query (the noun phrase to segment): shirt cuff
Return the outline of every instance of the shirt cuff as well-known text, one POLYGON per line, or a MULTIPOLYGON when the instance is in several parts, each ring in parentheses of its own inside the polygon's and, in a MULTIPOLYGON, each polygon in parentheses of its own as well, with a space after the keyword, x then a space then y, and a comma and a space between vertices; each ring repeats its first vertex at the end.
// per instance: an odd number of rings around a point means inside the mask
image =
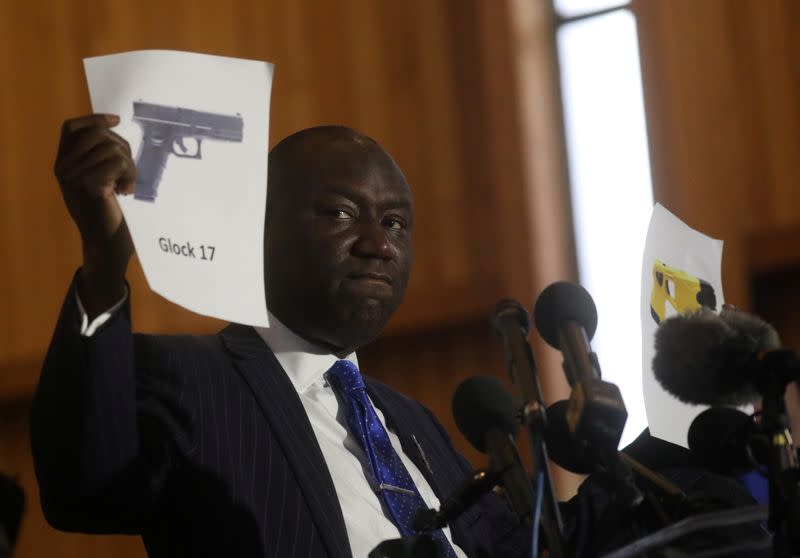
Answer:
POLYGON ((75 291, 75 296, 81 319, 81 323, 80 334, 85 337, 91 337, 96 331, 99 328, 115 315, 118 310, 124 305, 128 297, 128 288, 125 284, 125 291, 122 298, 110 308, 100 314, 89 324, 88 317, 76 288, 75 291))

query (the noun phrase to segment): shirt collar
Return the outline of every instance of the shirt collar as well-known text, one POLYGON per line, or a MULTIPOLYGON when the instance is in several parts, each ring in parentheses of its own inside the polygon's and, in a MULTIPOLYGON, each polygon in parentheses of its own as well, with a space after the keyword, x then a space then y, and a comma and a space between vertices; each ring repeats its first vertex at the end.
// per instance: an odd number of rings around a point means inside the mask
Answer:
MULTIPOLYGON (((298 393, 302 393, 315 382, 321 379, 325 373, 339 358, 328 350, 306 340, 295 333, 268 312, 269 327, 255 327, 256 331, 273 352, 276 358, 283 368, 298 393)), ((358 366, 357 356, 354 351, 345 358, 358 366)))

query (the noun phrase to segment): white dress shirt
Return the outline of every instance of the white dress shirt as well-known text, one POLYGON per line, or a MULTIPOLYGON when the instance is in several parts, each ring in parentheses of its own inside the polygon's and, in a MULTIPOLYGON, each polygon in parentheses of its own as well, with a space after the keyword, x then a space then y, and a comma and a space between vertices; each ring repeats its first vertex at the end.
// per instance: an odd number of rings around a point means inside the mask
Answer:
MULTIPOLYGON (((270 328, 255 327, 257 332, 273 352, 295 388, 306 412, 332 478, 343 515, 353 558, 366 558, 370 551, 382 541, 400 537, 399 530, 384 513, 379 495, 372 488, 367 475, 371 475, 369 462, 358 442, 347 430, 345 414, 334 392, 325 379, 325 373, 339 359, 328 351, 315 346, 297 335, 270 314, 270 328)), ((438 509, 440 503, 424 476, 403 451, 398 436, 387 428, 392 445, 404 464, 428 507, 438 509)), ((82 316, 81 334, 89 337, 110 318, 124 303, 127 295, 119 302, 90 323, 76 292, 78 306, 82 316)), ((466 558, 465 552, 453 543, 449 527, 443 531, 459 558, 466 558)), ((382 411, 375 406, 376 412, 385 429, 386 423, 382 411)), ((356 354, 352 353, 346 358, 358 366, 356 354)))

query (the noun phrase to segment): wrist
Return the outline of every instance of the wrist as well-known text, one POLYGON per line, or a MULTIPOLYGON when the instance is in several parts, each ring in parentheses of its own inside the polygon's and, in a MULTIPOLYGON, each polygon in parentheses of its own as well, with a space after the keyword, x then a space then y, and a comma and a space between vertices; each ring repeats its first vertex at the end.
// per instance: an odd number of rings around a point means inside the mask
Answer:
POLYGON ((126 295, 126 285, 123 278, 95 277, 81 268, 77 277, 77 292, 87 317, 90 322, 103 312, 117 304, 126 295))

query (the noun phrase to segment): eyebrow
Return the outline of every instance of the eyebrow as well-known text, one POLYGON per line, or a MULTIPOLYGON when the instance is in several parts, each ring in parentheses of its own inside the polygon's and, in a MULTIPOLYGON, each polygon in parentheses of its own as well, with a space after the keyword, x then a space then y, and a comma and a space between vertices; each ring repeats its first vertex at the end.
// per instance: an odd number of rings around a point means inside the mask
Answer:
MULTIPOLYGON (((333 183, 334 184, 324 184, 319 194, 331 194, 341 196, 357 203, 365 203, 366 199, 359 189, 342 187, 341 185, 333 183)), ((385 200, 381 204, 381 208, 386 209, 406 209, 411 210, 412 204, 410 197, 405 196, 401 196, 393 196, 385 200)))

